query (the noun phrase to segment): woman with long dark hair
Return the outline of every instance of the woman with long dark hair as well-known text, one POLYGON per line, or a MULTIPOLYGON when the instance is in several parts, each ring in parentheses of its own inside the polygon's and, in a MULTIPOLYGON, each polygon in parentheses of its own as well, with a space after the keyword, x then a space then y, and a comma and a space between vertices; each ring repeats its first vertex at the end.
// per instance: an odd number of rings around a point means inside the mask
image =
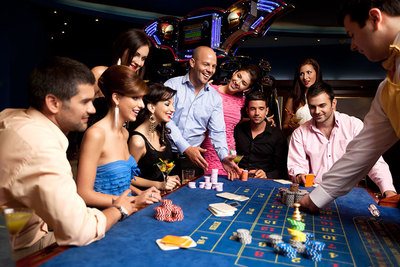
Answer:
POLYGON ((166 135, 169 130, 165 124, 170 121, 174 112, 173 97, 176 93, 176 91, 159 83, 149 84, 149 92, 143 98, 145 108, 141 110, 136 123, 139 126, 131 133, 132 135, 129 141, 129 148, 130 152, 136 160, 144 178, 139 178, 131 183, 134 185, 145 187, 153 186, 162 190, 170 190, 180 184, 179 176, 169 176, 165 182, 162 174, 156 164, 161 160, 172 160, 173 157, 170 143, 166 135))
POLYGON ((298 126, 311 119, 311 115, 306 101, 306 95, 308 88, 316 82, 322 81, 322 74, 320 70, 320 67, 317 61, 311 58, 307 58, 301 62, 296 71, 294 81, 294 86, 286 102, 283 123, 283 130, 286 135, 290 136, 291 134, 298 126))

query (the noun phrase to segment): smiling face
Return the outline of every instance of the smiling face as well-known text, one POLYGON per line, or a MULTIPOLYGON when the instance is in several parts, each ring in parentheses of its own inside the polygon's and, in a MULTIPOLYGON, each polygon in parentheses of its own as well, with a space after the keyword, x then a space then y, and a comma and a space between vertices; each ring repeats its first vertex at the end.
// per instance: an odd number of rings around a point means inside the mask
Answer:
POLYGON ((316 70, 314 68, 311 64, 306 64, 302 66, 301 66, 299 70, 299 76, 300 80, 305 87, 308 88, 316 82, 317 76, 316 70))
POLYGON ((249 73, 247 71, 241 70, 242 71, 237 71, 233 74, 231 79, 228 85, 227 91, 226 93, 230 94, 234 94, 242 92, 248 90, 251 84, 251 77, 249 73))
POLYGON ((144 65, 149 53, 149 47, 146 45, 142 45, 144 46, 139 47, 135 53, 131 61, 132 62, 127 62, 128 61, 129 50, 127 49, 124 53, 122 60, 122 62, 126 62, 129 67, 134 71, 137 73, 144 65))
POLYGON ((174 112, 175 111, 173 98, 171 98, 169 99, 164 101, 160 101, 156 103, 154 111, 154 114, 158 122, 164 122, 166 123, 170 121, 174 112))
POLYGON ((200 47, 194 55, 189 61, 191 69, 189 74, 190 80, 196 89, 200 89, 206 85, 206 84, 214 74, 216 70, 217 62, 216 54, 211 48, 205 47, 200 47))
POLYGON ((120 96, 118 105, 120 112, 119 110, 121 120, 124 121, 136 121, 136 119, 140 110, 144 108, 143 97, 143 95, 139 96, 132 97, 128 96, 120 96))
POLYGON ((94 114, 96 110, 95 109, 92 102, 94 98, 94 85, 88 84, 81 84, 77 86, 78 90, 77 94, 73 96, 70 100, 62 102, 61 110, 55 116, 57 123, 61 130, 65 133, 72 131, 82 131, 86 130, 89 116, 90 114, 94 114))
POLYGON ((311 115, 313 118, 315 122, 317 127, 321 125, 324 125, 333 123, 334 116, 334 112, 336 108, 336 103, 337 103, 336 99, 333 99, 331 103, 331 101, 328 94, 324 92, 321 93, 313 97, 309 97, 308 101, 308 105, 310 110, 311 115))

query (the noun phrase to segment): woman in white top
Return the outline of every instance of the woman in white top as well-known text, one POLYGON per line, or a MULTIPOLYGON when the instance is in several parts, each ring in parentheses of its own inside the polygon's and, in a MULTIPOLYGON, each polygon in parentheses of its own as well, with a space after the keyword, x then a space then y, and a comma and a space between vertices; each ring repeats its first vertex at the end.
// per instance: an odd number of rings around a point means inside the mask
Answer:
POLYGON ((311 58, 307 58, 299 65, 298 69, 295 74, 294 85, 293 89, 288 98, 285 105, 285 110, 283 118, 283 130, 286 136, 290 136, 293 131, 300 125, 312 118, 306 101, 306 95, 308 88, 318 81, 322 81, 322 74, 319 65, 317 61, 311 58))

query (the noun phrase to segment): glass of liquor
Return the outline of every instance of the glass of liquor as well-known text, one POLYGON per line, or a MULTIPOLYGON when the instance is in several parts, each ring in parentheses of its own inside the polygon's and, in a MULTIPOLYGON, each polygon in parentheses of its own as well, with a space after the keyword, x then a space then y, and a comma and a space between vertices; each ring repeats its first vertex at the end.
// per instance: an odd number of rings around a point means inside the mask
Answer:
MULTIPOLYGON (((157 164, 157 165, 163 176, 164 182, 165 185, 167 182, 167 178, 169 174, 175 166, 174 162, 173 161, 169 162, 168 160, 164 160, 160 159, 160 160, 157 164)), ((166 193, 167 190, 166 189, 164 193, 166 193)))
POLYGON ((33 213, 32 209, 26 208, 9 208, 5 207, 3 211, 6 227, 7 228, 10 235, 11 248, 15 248, 15 241, 17 236, 21 231, 30 219, 31 218, 33 213))

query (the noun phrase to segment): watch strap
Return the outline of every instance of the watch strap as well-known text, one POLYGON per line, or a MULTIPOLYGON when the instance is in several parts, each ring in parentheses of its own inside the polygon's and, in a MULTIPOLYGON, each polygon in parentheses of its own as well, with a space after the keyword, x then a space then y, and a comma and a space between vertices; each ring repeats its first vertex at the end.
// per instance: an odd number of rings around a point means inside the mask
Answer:
POLYGON ((125 219, 129 216, 128 211, 122 206, 113 206, 115 207, 119 210, 121 214, 121 219, 120 217, 119 221, 123 221, 125 219))

